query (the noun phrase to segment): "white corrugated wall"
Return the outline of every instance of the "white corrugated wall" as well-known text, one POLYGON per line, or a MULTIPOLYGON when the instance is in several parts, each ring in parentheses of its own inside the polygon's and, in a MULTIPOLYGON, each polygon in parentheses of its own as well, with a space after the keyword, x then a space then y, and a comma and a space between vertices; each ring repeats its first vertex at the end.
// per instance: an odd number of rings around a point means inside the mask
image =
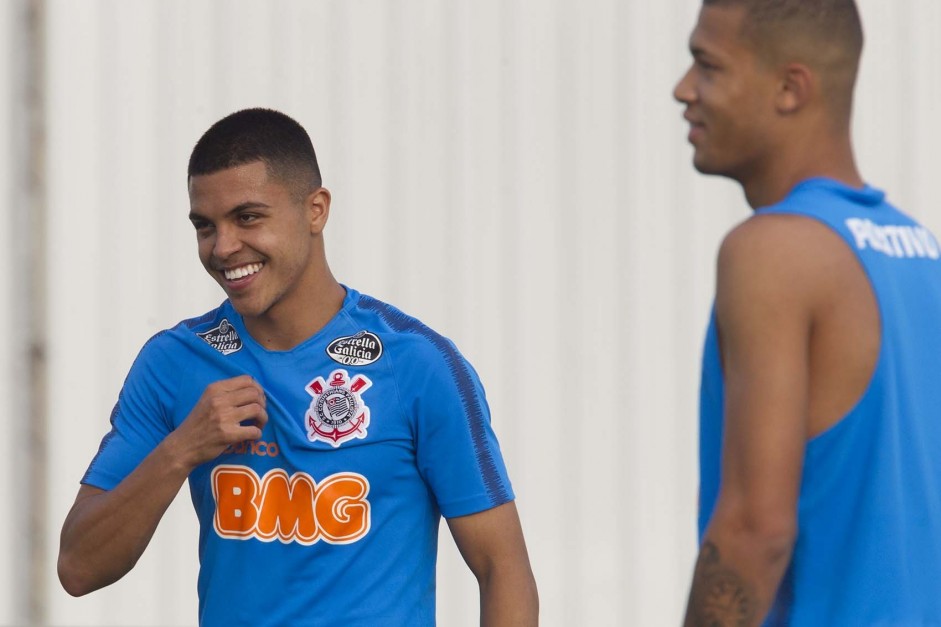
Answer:
MULTIPOLYGON (((0 623, 11 624, 16 611, 26 611, 23 607, 17 608, 15 601, 17 597, 17 569, 22 567, 29 555, 18 550, 22 532, 17 503, 24 500, 16 482, 17 451, 23 449, 26 443, 20 437, 25 431, 13 428, 17 421, 15 396, 17 361, 20 356, 15 325, 16 289, 15 273, 22 270, 23 263, 18 263, 13 236, 15 215, 12 209, 17 204, 19 191, 14 184, 17 178, 17 172, 14 166, 14 136, 13 113, 18 95, 16 90, 8 88, 0 97, 0 196, 4 209, 0 214, 0 264, 8 271, 0 272, 0 327, 4 336, 0 343, 0 411, 5 418, 2 422, 7 435, 0 439, 0 493, 6 496, 0 498, 0 623)), ((9 3, 0 3, 0 85, 7 86, 14 84, 15 66, 12 60, 13 41, 16 25, 15 7, 9 3)))
MULTIPOLYGON (((108 416, 131 360, 150 334, 218 304, 223 294, 200 268, 186 212, 185 166, 192 144, 213 121, 238 108, 261 105, 283 109, 308 127, 334 200, 326 246, 335 273, 343 282, 402 307, 453 339, 480 371, 514 484, 540 591, 543 625, 678 625, 694 556, 697 362, 713 284, 713 258, 722 233, 748 211, 734 184, 695 175, 672 87, 687 64, 686 44, 699 0, 274 0, 45 0, 45 14, 47 346, 48 459, 45 585, 38 591, 51 625, 187 625, 195 623, 196 520, 184 488, 134 572, 109 588, 78 600, 65 595, 54 578, 58 533, 84 470, 108 427, 108 416)), ((941 95, 941 4, 934 0, 860 0, 868 38, 858 96, 856 134, 859 160, 867 178, 938 232, 941 215, 933 189, 941 127, 937 113, 941 95)), ((22 480, 16 467, 30 451, 21 425, 22 351, 17 325, 25 314, 17 212, 23 209, 17 157, 23 152, 17 73, 25 0, 0 3, 0 124, 0 189, 6 190, 0 263, 14 272, 0 273, 0 328, 9 330, 0 350, 0 407, 13 427, 0 446, 4 458, 0 518, 0 625, 39 619, 20 598, 26 593, 22 480)), ((477 587, 444 531, 439 572, 439 624, 476 625, 477 587)))

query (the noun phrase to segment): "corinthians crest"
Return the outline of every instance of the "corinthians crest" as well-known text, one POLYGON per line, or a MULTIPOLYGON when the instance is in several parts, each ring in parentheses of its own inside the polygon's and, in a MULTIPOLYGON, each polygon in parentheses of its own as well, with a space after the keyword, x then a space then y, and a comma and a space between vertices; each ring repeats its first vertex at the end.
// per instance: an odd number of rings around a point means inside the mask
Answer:
POLYGON ((306 414, 307 435, 310 441, 325 441, 335 448, 347 440, 365 438, 370 420, 370 413, 362 398, 362 394, 372 385, 371 381, 363 375, 356 375, 351 379, 347 371, 343 369, 337 369, 332 372, 328 380, 318 377, 308 384, 306 390, 314 397, 306 414))

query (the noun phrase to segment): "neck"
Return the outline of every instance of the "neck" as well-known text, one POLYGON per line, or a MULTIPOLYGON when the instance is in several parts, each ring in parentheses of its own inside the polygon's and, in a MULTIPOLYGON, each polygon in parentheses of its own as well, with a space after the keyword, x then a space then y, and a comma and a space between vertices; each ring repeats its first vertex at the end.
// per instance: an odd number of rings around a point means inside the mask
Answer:
POLYGON ((328 267, 324 266, 321 272, 297 289, 302 293, 297 293, 277 304, 268 311, 258 317, 243 317, 244 324, 250 335, 260 344, 268 350, 289 350, 316 334, 334 317, 341 308, 347 291, 334 278, 328 267))
POLYGON ((818 177, 826 177, 855 188, 863 188, 864 182, 857 168, 848 130, 836 136, 822 141, 819 132, 806 133, 802 138, 791 138, 786 144, 775 149, 773 158, 747 175, 738 179, 742 186, 748 203, 754 209, 771 205, 783 200, 796 185, 805 180, 818 177))

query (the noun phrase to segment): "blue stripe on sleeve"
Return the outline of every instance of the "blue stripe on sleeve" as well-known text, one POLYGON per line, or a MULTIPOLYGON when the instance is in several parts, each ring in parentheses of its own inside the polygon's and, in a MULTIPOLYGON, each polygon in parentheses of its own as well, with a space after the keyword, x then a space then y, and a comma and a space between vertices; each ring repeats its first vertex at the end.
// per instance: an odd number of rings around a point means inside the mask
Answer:
POLYGON ((487 491, 488 496, 494 505, 510 501, 510 496, 497 468, 490 448, 487 444, 486 421, 481 401, 477 394, 469 367, 451 343, 422 323, 387 304, 362 294, 357 306, 376 313, 396 332, 414 333, 427 339, 443 356, 458 390, 471 436, 480 473, 487 491))

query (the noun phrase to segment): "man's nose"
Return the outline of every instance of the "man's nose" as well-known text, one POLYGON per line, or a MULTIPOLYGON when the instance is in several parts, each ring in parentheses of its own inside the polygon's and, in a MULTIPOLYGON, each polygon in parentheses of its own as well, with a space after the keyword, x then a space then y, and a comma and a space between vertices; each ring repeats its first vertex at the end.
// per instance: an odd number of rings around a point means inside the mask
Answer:
POLYGON ((695 99, 695 92, 692 86, 692 73, 693 69, 692 65, 681 78, 673 90, 673 96, 676 101, 687 105, 695 99))
POLYGON ((213 255, 220 259, 225 259, 229 257, 240 250, 242 244, 236 229, 228 226, 221 226, 217 228, 216 237, 213 248, 213 255))

